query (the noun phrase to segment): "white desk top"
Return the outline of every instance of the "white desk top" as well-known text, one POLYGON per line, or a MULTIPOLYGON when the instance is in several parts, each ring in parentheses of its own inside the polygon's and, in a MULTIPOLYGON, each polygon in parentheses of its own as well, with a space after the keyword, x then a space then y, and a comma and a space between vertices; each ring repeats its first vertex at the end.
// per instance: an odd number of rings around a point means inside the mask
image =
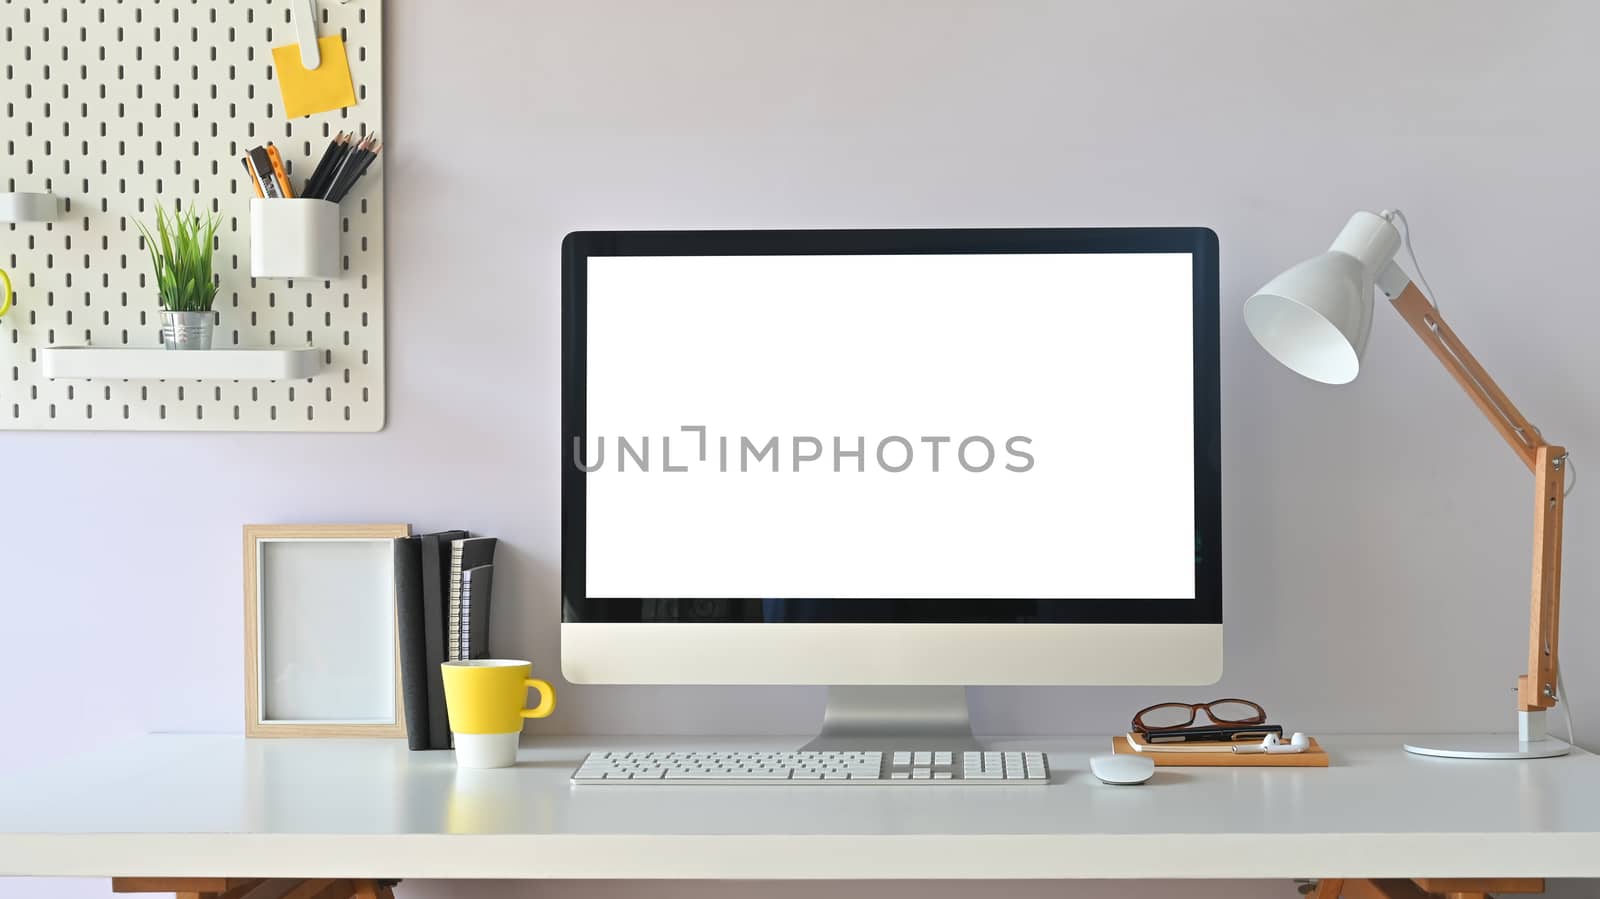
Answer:
POLYGON ((1047 748, 1055 775, 1049 787, 572 787, 566 778, 589 749, 788 748, 796 741, 742 738, 570 738, 526 743, 516 769, 458 773, 448 752, 411 753, 394 741, 247 741, 237 736, 150 736, 35 772, 0 773, 0 875, 144 876, 372 876, 422 878, 1142 878, 1360 876, 1600 876, 1600 758, 1580 752, 1566 758, 1525 762, 1462 761, 1408 756, 1399 737, 1326 737, 1335 765, 1327 769, 1163 769, 1144 787, 1105 787, 1086 772, 1087 756, 1108 746, 1103 737, 1007 741, 1003 748, 1047 748))

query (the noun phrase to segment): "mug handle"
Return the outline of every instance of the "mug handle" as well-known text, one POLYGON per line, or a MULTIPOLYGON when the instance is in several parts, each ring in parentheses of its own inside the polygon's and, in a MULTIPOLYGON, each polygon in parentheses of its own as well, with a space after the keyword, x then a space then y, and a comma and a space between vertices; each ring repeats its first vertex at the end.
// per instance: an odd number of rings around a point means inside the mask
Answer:
POLYGON ((546 681, 535 678, 525 678, 524 683, 525 687, 531 687, 540 694, 540 702, 536 708, 521 710, 521 716, 528 719, 548 717, 555 710, 556 702, 556 697, 553 687, 546 681))
POLYGON ((11 306, 13 299, 13 286, 11 280, 8 275, 4 270, 0 270, 0 282, 3 282, 3 294, 0 294, 0 316, 4 316, 11 306))

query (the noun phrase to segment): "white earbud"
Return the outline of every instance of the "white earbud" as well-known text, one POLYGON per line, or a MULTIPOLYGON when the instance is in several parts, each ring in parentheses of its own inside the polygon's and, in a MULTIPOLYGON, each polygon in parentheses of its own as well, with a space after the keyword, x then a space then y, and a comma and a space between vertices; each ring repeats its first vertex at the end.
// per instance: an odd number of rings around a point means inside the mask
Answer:
POLYGON ((1281 742, 1277 734, 1270 733, 1262 740, 1261 751, 1268 753, 1298 753, 1308 751, 1310 744, 1310 738, 1304 733, 1296 732, 1290 737, 1290 742, 1286 744, 1281 742))

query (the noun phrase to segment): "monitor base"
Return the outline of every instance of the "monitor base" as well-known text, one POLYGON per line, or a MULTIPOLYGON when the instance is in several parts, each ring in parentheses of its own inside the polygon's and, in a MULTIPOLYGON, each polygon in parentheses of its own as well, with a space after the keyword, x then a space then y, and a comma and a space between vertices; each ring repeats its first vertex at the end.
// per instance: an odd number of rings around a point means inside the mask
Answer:
POLYGON ((828 688, 827 703, 820 733, 803 746, 804 750, 933 750, 966 751, 983 748, 972 732, 965 687, 864 686, 834 686, 828 688))

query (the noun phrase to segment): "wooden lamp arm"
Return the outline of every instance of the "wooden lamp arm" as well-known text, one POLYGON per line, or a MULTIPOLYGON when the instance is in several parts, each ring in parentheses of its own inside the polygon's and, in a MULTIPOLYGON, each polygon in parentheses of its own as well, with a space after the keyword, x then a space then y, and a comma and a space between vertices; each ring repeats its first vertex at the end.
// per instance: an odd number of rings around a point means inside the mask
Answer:
POLYGON ((1409 283, 1390 301, 1536 478, 1535 511, 1528 673, 1518 678, 1518 706, 1522 712, 1536 712, 1555 706, 1557 699, 1561 550, 1566 449, 1546 443, 1536 426, 1531 425, 1444 321, 1436 308, 1414 284, 1409 283))

